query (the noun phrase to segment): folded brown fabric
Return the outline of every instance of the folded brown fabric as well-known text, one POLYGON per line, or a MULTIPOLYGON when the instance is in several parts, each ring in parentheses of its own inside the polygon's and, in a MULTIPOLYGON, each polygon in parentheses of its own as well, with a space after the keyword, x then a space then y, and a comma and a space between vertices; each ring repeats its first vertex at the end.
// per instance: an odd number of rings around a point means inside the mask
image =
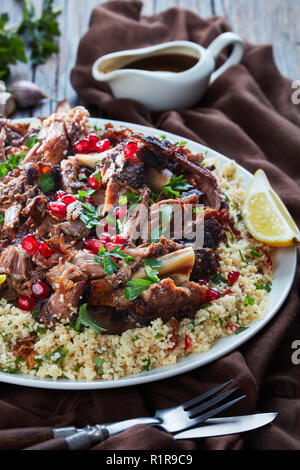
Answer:
MULTIPOLYGON (((91 66, 98 57, 117 50, 140 47, 178 39, 192 40, 206 47, 219 33, 231 30, 225 19, 215 17, 205 21, 189 11, 175 8, 151 17, 141 17, 141 1, 111 1, 96 8, 92 13, 90 29, 80 43, 77 62, 72 74, 72 82, 81 99, 99 109, 99 114, 122 120, 154 126, 200 142, 232 158, 252 172, 262 167, 300 225, 300 131, 300 106, 293 105, 291 100, 292 90, 290 81, 280 75, 274 63, 271 46, 255 46, 247 44, 243 63, 230 69, 214 82, 202 100, 193 109, 150 114, 142 105, 131 101, 114 99, 108 86, 95 82, 91 76, 91 66)), ((80 392, 39 390, 0 384, 0 425, 1 429, 25 426, 70 425, 84 425, 152 415, 156 409, 173 406, 189 399, 231 378, 248 397, 227 413, 246 414, 261 411, 276 411, 280 413, 273 426, 239 436, 235 435, 198 441, 175 441, 165 433, 143 426, 137 426, 100 444, 96 449, 242 449, 300 449, 300 366, 292 363, 292 342, 300 338, 299 300, 298 291, 300 271, 298 268, 297 280, 284 305, 273 320, 258 334, 239 349, 213 363, 183 375, 166 380, 129 388, 80 392)))

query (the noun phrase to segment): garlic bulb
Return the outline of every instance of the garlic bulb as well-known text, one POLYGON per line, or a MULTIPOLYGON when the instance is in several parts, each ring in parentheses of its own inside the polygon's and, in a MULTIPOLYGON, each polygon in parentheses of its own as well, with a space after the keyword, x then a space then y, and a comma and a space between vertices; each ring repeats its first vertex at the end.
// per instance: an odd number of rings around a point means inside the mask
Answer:
POLYGON ((47 97, 43 91, 34 83, 30 81, 25 80, 21 80, 13 83, 11 90, 13 96, 18 106, 22 108, 30 107, 35 105, 42 99, 47 97))
POLYGON ((11 93, 7 92, 0 91, 0 116, 2 116, 6 118, 10 116, 14 111, 16 107, 16 106, 15 102, 11 93))

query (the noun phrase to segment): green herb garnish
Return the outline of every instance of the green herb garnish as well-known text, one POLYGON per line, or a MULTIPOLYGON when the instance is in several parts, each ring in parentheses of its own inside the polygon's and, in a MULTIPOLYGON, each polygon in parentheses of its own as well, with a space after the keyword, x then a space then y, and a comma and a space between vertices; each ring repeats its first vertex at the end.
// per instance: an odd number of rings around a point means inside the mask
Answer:
POLYGON ((64 360, 69 352, 68 349, 65 349, 64 345, 62 345, 54 351, 52 355, 52 356, 58 354, 59 354, 59 356, 58 358, 54 360, 54 363, 58 365, 61 365, 64 360))
POLYGON ((272 288, 272 283, 273 282, 269 281, 265 284, 261 284, 263 285, 257 284, 255 284, 256 289, 259 290, 264 290, 262 289, 266 290, 267 293, 271 292, 272 288))
POLYGON ((42 192, 47 193, 52 191, 55 187, 55 183, 52 177, 48 174, 43 174, 40 179, 40 187, 42 191, 42 192))
POLYGON ((237 335, 248 329, 248 327, 239 327, 237 331, 236 330, 236 335, 237 335))
POLYGON ((163 189, 165 196, 169 198, 180 197, 182 191, 186 191, 191 188, 194 187, 188 183, 186 179, 184 179, 183 175, 178 176, 180 177, 172 176, 170 179, 163 187, 163 189))
POLYGON ((36 134, 35 136, 31 136, 27 139, 25 145, 26 143, 26 145, 29 149, 29 150, 36 144, 38 140, 38 136, 36 134))
POLYGON ((249 305, 253 305, 255 303, 255 299, 248 296, 246 296, 244 300, 244 304, 245 306, 249 305))
POLYGON ((17 32, 18 28, 13 26, 9 27, 7 25, 10 16, 6 13, 2 13, 0 16, 0 51, 1 49, 0 58, 0 78, 10 76, 10 64, 14 65, 19 61, 25 63, 27 62, 25 51, 25 45, 23 41, 19 36, 17 32))
POLYGON ((239 250, 239 252, 241 259, 244 263, 246 263, 245 259, 241 250, 239 250))
POLYGON ((137 194, 135 194, 132 190, 128 188, 125 195, 119 199, 119 203, 120 205, 124 205, 127 204, 129 209, 133 206, 137 204, 141 201, 142 197, 137 194))
POLYGON ((263 253, 260 252, 256 250, 252 249, 249 250, 249 251, 252 256, 257 257, 259 258, 263 256, 263 253))
POLYGON ((60 36, 59 26, 57 21, 57 17, 60 13, 62 9, 53 9, 53 0, 45 0, 43 3, 43 9, 40 17, 37 17, 33 3, 29 0, 21 0, 23 11, 23 20, 18 29, 18 34, 24 35, 28 43, 31 50, 31 61, 33 65, 45 63, 46 59, 53 53, 57 53, 59 49, 57 45, 54 41, 55 37, 60 36))
POLYGON ((151 363, 152 363, 150 356, 148 356, 143 362, 145 363, 143 367, 145 369, 143 370, 150 371, 151 367, 151 363))
POLYGON ((102 375, 103 373, 102 366, 104 362, 104 358, 103 360, 102 358, 98 356, 94 359, 94 363, 97 369, 97 373, 98 375, 102 375))
POLYGON ((98 255, 95 255, 95 259, 103 268, 106 274, 110 276, 118 271, 119 267, 117 263, 112 259, 112 257, 125 260, 125 262, 129 264, 135 260, 131 256, 127 256, 125 252, 121 249, 122 248, 118 245, 110 250, 106 250, 104 246, 99 250, 98 255))
POLYGON ((223 283, 228 284, 228 280, 223 276, 219 273, 218 273, 212 278, 212 282, 215 284, 219 284, 223 283))
POLYGON ((85 302, 80 308, 79 312, 78 317, 74 326, 74 329, 79 332, 81 327, 81 325, 91 328, 98 334, 100 334, 106 331, 107 330, 103 328, 98 325, 91 317, 88 312, 87 308, 87 304, 85 302))

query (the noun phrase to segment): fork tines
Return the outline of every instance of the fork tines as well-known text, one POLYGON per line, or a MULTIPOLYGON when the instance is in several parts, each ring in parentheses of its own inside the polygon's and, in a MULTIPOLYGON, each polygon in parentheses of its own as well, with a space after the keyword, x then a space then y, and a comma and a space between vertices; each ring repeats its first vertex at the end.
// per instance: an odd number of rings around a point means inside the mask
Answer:
POLYGON ((184 403, 182 406, 184 410, 187 414, 190 419, 190 426, 197 425, 218 414, 230 407, 245 397, 245 395, 239 397, 223 404, 215 408, 214 406, 224 400, 235 392, 239 388, 237 387, 231 389, 220 394, 209 400, 206 399, 216 394, 222 390, 227 386, 233 382, 230 380, 225 383, 189 401, 184 403), (203 414, 199 414, 205 411, 207 412, 203 414), (199 405, 202 401, 203 403, 199 405))

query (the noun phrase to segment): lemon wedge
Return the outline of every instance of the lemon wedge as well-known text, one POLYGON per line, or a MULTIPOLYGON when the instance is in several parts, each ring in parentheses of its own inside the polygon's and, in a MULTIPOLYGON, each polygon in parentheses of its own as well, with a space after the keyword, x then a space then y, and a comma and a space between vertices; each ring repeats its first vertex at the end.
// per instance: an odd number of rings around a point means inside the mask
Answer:
POLYGON ((4 274, 0 275, 0 285, 4 283, 6 281, 6 277, 8 277, 4 274))
POLYGON ((244 221, 247 228, 251 235, 256 239, 268 245, 279 247, 290 246, 296 246, 300 244, 300 232, 295 222, 281 199, 272 188, 266 175, 262 169, 258 169, 255 174, 245 199, 242 212, 244 221))

